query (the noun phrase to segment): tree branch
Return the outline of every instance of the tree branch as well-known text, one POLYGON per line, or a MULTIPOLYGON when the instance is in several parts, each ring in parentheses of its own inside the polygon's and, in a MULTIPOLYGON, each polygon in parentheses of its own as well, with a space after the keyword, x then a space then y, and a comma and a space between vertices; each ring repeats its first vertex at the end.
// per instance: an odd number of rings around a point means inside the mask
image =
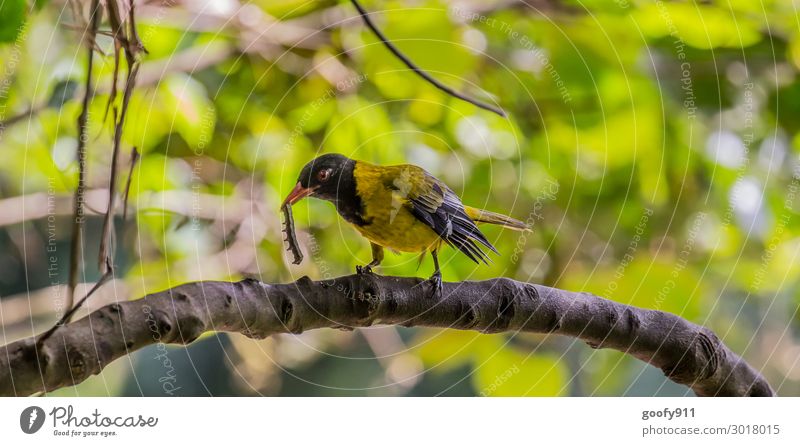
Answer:
POLYGON ((37 346, 35 338, 23 339, 0 348, 0 395, 25 395, 74 385, 99 372, 116 358, 154 343, 188 344, 207 331, 239 332, 253 338, 327 327, 347 329, 382 324, 452 328, 490 333, 519 331, 558 334, 578 338, 595 348, 612 348, 632 355, 661 369, 671 380, 691 387, 696 394, 706 396, 775 396, 774 391, 761 375, 730 350, 709 330, 668 313, 637 308, 607 300, 587 293, 577 293, 500 278, 477 282, 444 283, 442 299, 431 298, 429 284, 421 279, 378 276, 366 273, 317 282, 304 277, 294 283, 271 285, 248 279, 238 282, 199 282, 186 284, 132 301, 111 304, 92 312, 89 316, 58 328, 48 339, 37 346))
POLYGON ((478 100, 467 96, 443 84, 417 65, 404 54, 390 41, 374 23, 370 18, 369 14, 357 0, 351 0, 351 2, 357 10, 363 21, 372 32, 392 54, 423 79, 428 82, 436 88, 456 98, 497 114, 502 117, 506 117, 506 113, 501 108, 478 100))

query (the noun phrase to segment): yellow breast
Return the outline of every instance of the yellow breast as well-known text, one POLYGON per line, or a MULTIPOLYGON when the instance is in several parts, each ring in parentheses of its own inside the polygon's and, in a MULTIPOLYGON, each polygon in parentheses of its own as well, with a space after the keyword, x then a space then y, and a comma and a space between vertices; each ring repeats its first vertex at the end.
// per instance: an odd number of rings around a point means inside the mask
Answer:
POLYGON ((402 166, 391 166, 381 167, 357 161, 354 170, 357 192, 363 203, 363 218, 369 223, 361 226, 355 226, 362 235, 374 243, 392 249, 405 252, 419 252, 436 248, 441 242, 439 236, 427 225, 419 220, 410 212, 403 183, 409 180, 408 173, 402 173, 402 166))

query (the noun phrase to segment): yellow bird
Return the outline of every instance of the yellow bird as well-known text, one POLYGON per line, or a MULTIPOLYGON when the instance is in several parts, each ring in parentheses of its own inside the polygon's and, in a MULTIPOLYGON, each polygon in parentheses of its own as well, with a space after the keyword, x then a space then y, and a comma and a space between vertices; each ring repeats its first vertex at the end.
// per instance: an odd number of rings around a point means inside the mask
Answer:
POLYGON ((296 185, 284 201, 284 205, 291 205, 305 197, 311 196, 333 203, 340 215, 370 241, 373 259, 367 266, 357 268, 358 273, 369 272, 383 261, 385 248, 400 252, 431 253, 436 270, 430 278, 436 294, 440 294, 442 281, 437 253, 443 243, 453 246, 477 263, 488 263, 489 258, 481 247, 499 253, 480 231, 475 223, 497 224, 510 229, 526 231, 531 230, 525 223, 504 215, 463 205, 460 199, 448 186, 420 167, 408 164, 389 166, 381 166, 362 161, 353 160, 340 154, 325 154, 311 161, 302 169, 296 185))

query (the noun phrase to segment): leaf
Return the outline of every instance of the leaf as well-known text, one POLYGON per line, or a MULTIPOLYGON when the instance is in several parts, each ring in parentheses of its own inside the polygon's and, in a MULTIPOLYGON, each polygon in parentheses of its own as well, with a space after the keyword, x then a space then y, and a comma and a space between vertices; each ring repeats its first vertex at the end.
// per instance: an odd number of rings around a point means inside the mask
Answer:
POLYGON ((172 74, 160 84, 160 91, 163 95, 168 118, 172 120, 174 128, 193 149, 203 150, 208 145, 212 137, 216 121, 216 109, 208 97, 204 86, 192 77, 182 74, 172 74))
POLYGON ((569 373, 565 365, 556 356, 547 354, 525 355, 508 346, 498 345, 498 350, 483 363, 476 363, 476 370, 473 376, 473 383, 478 394, 482 396, 560 396, 566 392, 568 383, 569 373))
MULTIPOLYGON (((155 90, 134 91, 131 97, 124 131, 122 136, 124 145, 136 146, 141 154, 146 154, 159 144, 170 131, 171 115, 161 106, 164 102, 162 98, 163 94, 155 90)), ((97 116, 102 116, 102 111, 97 111, 97 116)), ((106 98, 103 98, 100 102, 105 103, 106 98)))
POLYGON ((0 43, 7 42, 11 42, 15 41, 22 30, 26 15, 26 0, 4 0, 0 2, 0 43))
POLYGON ((301 16, 319 7, 321 2, 309 2, 305 0, 256 0, 255 3, 262 9, 271 16, 286 20, 295 17, 301 16))
POLYGON ((79 86, 77 81, 70 79, 66 79, 58 82, 53 88, 53 90, 48 102, 48 107, 60 108, 67 102, 73 99, 79 86))
POLYGON ((642 308, 665 311, 693 321, 701 317, 701 303, 706 291, 704 280, 694 269, 689 257, 663 255, 654 258, 646 252, 635 252, 634 259, 628 263, 623 260, 616 264, 599 268, 592 274, 583 268, 575 268, 566 275, 563 284, 564 288, 576 291, 587 291, 608 299, 642 308))
POLYGON ((630 384, 630 376, 625 372, 632 369, 631 365, 636 360, 631 356, 619 351, 608 349, 597 350, 585 349, 589 351, 581 359, 581 372, 583 384, 583 390, 586 395, 597 396, 616 396, 622 394, 630 384))
POLYGON ((445 330, 435 331, 431 330, 425 332, 417 341, 415 350, 427 368, 436 373, 444 373, 466 364, 472 361, 474 351, 476 347, 476 342, 480 342, 481 335, 477 332, 453 330, 445 330))
POLYGON ((134 169, 129 194, 131 200, 136 199, 145 193, 152 192, 157 192, 174 189, 186 189, 192 178, 192 171, 185 160, 176 158, 166 157, 160 154, 150 154, 141 158, 141 160, 134 169))
POLYGON ((477 394, 484 396, 558 396, 565 392, 569 374, 565 365, 557 357, 542 354, 530 355, 524 354, 509 346, 506 335, 488 335, 469 331, 449 330, 427 332, 418 340, 415 350, 427 368, 436 373, 445 373, 461 366, 469 364, 473 365, 472 382, 477 394))
POLYGON ((647 34, 654 37, 668 37, 672 39, 679 38, 695 48, 708 49, 720 47, 733 48, 747 47, 759 42, 762 38, 757 23, 748 17, 742 16, 736 17, 729 11, 714 6, 683 3, 679 4, 671 3, 647 4, 637 11, 636 18, 642 29, 647 34))
POLYGON ((394 129, 391 119, 382 104, 376 104, 368 102, 357 96, 349 96, 337 100, 338 111, 330 121, 327 129, 324 148, 331 151, 339 151, 346 153, 358 148, 356 153, 351 154, 357 158, 369 159, 382 164, 400 163, 404 161, 401 150, 399 150, 400 140, 394 129))

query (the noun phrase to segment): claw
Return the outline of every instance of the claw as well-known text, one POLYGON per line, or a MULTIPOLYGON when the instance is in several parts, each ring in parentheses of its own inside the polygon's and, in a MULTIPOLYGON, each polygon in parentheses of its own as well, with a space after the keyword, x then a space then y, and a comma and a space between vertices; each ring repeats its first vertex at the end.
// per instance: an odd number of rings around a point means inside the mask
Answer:
POLYGON ((436 271, 428 280, 432 287, 432 297, 438 299, 442 299, 442 288, 443 290, 442 276, 440 271, 436 271))

